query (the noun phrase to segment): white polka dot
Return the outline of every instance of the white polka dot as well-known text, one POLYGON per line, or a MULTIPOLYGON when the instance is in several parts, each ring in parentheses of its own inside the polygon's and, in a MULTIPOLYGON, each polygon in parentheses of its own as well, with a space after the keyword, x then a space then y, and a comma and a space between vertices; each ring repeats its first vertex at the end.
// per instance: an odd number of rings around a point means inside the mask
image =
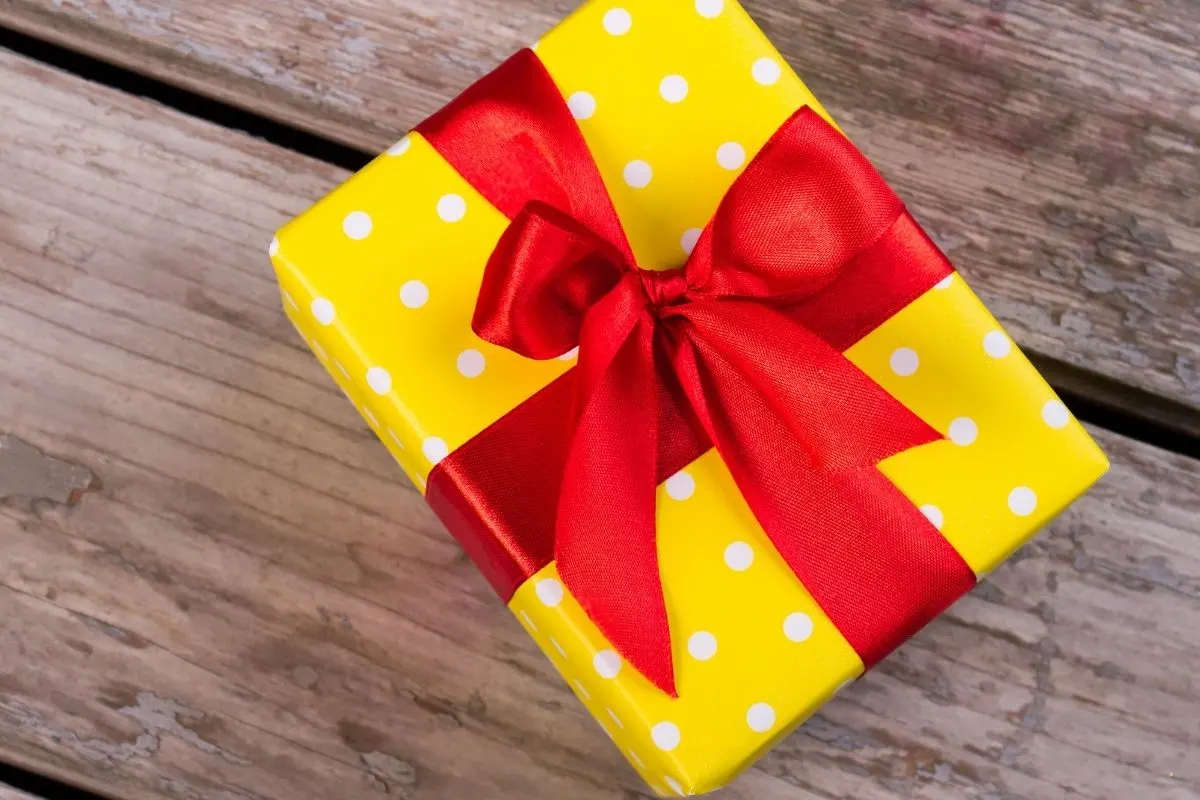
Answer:
POLYGON ((707 661, 711 659, 716 655, 718 644, 716 637, 711 633, 704 631, 693 634, 689 639, 688 644, 688 652, 694 658, 700 661, 707 661))
POLYGON ((591 118, 595 113, 597 106, 594 96, 587 92, 581 92, 573 93, 568 100, 568 106, 575 119, 580 120, 586 120, 591 118))
POLYGON ((471 378, 477 378, 485 371, 486 363, 484 355, 479 350, 469 349, 459 355, 457 361, 457 366, 458 370, 464 377, 471 378))
POLYGON ((594 656, 593 663, 594 669, 602 678, 609 679, 615 678, 619 674, 622 664, 620 657, 614 650, 605 650, 599 652, 594 656))
POLYGON ((667 480, 665 488, 668 495, 671 499, 678 501, 684 501, 690 499, 695 492, 696 486, 694 478, 687 471, 681 471, 667 480))
POLYGON ((722 12, 724 8, 724 0, 696 0, 695 5, 697 11, 703 18, 712 19, 718 17, 722 12))
POLYGON ((401 156, 408 152, 412 144, 411 136, 406 135, 388 149, 387 154, 394 157, 401 156))
POLYGON ((678 796, 686 796, 682 787, 673 777, 667 776, 664 779, 668 787, 678 796))
MULTIPOLYGON (((675 723, 663 721, 658 723, 652 727, 651 732, 652 741, 659 749, 669 752, 677 748, 681 740, 681 732, 675 723)), ((667 783, 671 783, 670 778, 667 783)), ((677 785, 671 788, 676 788, 677 785)))
POLYGON ((373 367, 367 371, 367 382, 370 388, 377 394, 383 396, 389 394, 392 388, 392 379, 389 372, 385 369, 380 367, 373 367))
POLYGON ((624 729, 624 725, 616 713, 610 707, 607 712, 614 723, 619 729, 624 729))
POLYGON ((411 309, 417 309, 423 307, 428 302, 430 293, 426 284, 418 280, 412 280, 407 282, 401 287, 400 294, 400 298, 403 305, 411 309))
POLYGON ((279 254, 281 245, 279 239, 276 237, 274 237, 271 242, 269 246, 269 255, 273 258, 279 254))
POLYGON ((746 152, 743 146, 735 142, 728 142, 720 146, 717 152, 717 160, 720 166, 725 169, 730 171, 739 169, 745 163, 746 157, 746 152))
POLYGON ((314 317, 321 325, 326 326, 331 325, 335 318, 336 313, 332 302, 324 298, 317 298, 312 301, 311 307, 311 311, 314 317))
POLYGON ((775 726, 776 720, 776 712, 769 704, 763 703, 756 703, 747 710, 747 723, 752 730, 758 733, 765 733, 771 730, 775 726))
POLYGON ((576 347, 571 350, 558 357, 558 360, 563 361, 572 361, 578 358, 579 354, 579 347, 576 347))
POLYGON ((782 76, 782 70, 778 62, 768 57, 764 57, 757 60, 754 64, 752 70, 753 77, 756 82, 765 86, 770 86, 778 83, 782 76))
POLYGON ((632 26, 632 18, 629 12, 623 8, 615 8, 608 11, 603 18, 603 28, 610 34, 616 36, 622 36, 629 32, 632 26))
POLYGON ((1035 492, 1031 489, 1027 487, 1019 487, 1011 491, 1008 500, 1008 504, 1011 511, 1018 516, 1027 517, 1031 515, 1036 511, 1038 500, 1035 492))
POLYGON ((919 367, 920 361, 918 354, 910 348, 900 348, 893 353, 890 359, 890 365, 893 372, 902 377, 909 377, 916 373, 919 367))
POLYGON ((462 220, 466 214, 467 208, 465 199, 461 196, 457 194, 447 194, 438 200, 437 209, 438 216, 444 221, 448 223, 456 223, 462 220))
POLYGON ((938 290, 947 290, 953 285, 956 275, 951 274, 936 284, 934 288, 938 290))
POLYGON ((1057 400, 1048 401, 1043 407, 1042 412, 1042 417, 1045 423, 1052 428, 1057 429, 1065 428, 1071 422, 1071 414, 1065 405, 1061 402, 1057 400))
POLYGON ((690 256, 693 252, 702 234, 702 229, 698 228, 693 228, 686 231, 683 235, 681 241, 681 246, 684 252, 690 256))
POLYGON ((567 658, 567 653, 563 646, 559 643, 557 639, 553 637, 550 637, 550 641, 552 645, 558 652, 563 658, 567 658))
POLYGON ((795 612, 785 618, 783 627, 785 635, 790 641, 798 643, 806 642, 813 635, 814 625, 812 618, 808 614, 801 612, 795 612))
POLYGON ((628 754, 632 762, 640 769, 645 769, 645 765, 642 760, 636 752, 632 750, 628 750, 628 754))
POLYGON ((575 680, 574 685, 580 695, 585 701, 589 701, 591 698, 590 692, 586 688, 579 680, 575 680))
POLYGON ((660 81, 660 95, 669 103, 676 104, 681 102, 687 97, 689 90, 689 86, 687 81, 683 76, 677 75, 669 75, 660 81))
POLYGON ((724 550, 724 559, 727 566, 731 569, 738 572, 743 572, 749 569, 753 563, 754 559, 754 551, 748 543, 739 541, 731 544, 724 550))
POLYGON ((354 240, 362 240, 367 238, 370 234, 372 230, 373 224, 371 217, 366 213, 361 211, 356 211, 347 215, 343 222, 343 230, 346 236, 354 240))
POLYGON ((920 507, 920 510, 933 526, 940 531, 944 525, 944 514, 940 508, 934 505, 925 505, 920 507))
POLYGON ((526 611, 522 610, 521 612, 521 616, 524 621, 531 630, 536 633, 538 629, 533 619, 526 611))
POLYGON ((985 336, 983 343, 985 351, 988 355, 994 358, 1003 358, 1009 355, 1012 350, 1012 343, 1010 338, 1002 331, 992 331, 985 336))
POLYGON ((635 160, 626 165, 624 172, 624 178, 627 184, 633 188, 639 189, 644 188, 651 183, 653 176, 653 171, 651 165, 644 161, 639 160, 635 160))
POLYGON ((560 581, 552 578, 539 580, 535 587, 535 592, 540 601, 547 607, 557 607, 563 600, 565 592, 563 586, 560 581))
POLYGON ((977 423, 970 418, 963 417, 953 420, 949 428, 949 437, 952 442, 959 446, 968 446, 973 444, 978 440, 979 431, 977 423))
POLYGON ((423 443, 422 450, 427 459, 434 464, 438 464, 449 455, 449 448, 447 444, 443 439, 436 437, 429 437, 423 443))

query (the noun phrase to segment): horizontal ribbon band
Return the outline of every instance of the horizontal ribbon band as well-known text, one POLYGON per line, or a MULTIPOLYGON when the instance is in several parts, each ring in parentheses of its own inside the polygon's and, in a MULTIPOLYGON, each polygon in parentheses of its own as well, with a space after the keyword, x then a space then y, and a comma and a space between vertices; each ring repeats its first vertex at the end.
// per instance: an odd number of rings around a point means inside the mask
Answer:
POLYGON ((841 354, 954 271, 859 151, 811 109, 801 109, 771 138, 730 189, 684 267, 664 272, 641 270, 582 134, 549 74, 532 51, 523 51, 418 128, 472 186, 512 221, 491 257, 481 286, 474 327, 481 338, 530 358, 550 359, 579 346, 579 364, 445 459, 431 474, 426 497, 504 598, 554 560, 570 592, 622 656, 663 691, 676 692, 671 641, 658 565, 655 504, 657 485, 715 446, 760 525, 788 565, 869 668, 975 585, 975 574, 932 524, 877 468, 881 460, 943 438, 841 354))

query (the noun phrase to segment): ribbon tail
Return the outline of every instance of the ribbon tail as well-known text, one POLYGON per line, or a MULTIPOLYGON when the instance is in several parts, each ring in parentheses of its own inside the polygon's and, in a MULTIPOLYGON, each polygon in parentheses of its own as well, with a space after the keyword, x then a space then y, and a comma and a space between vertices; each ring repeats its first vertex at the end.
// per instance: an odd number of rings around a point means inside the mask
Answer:
POLYGON ((690 399, 753 513, 785 561, 869 668, 874 665, 974 586, 976 577, 959 554, 926 518, 876 467, 885 457, 942 438, 817 336, 775 311, 752 303, 725 301, 713 310, 697 305, 686 314, 690 329, 676 353, 676 367, 690 399), (736 326, 737 336, 728 335, 730 325, 736 326))
POLYGON ((656 504, 659 437, 658 384, 654 352, 654 321, 643 308, 638 312, 624 341, 614 344, 610 327, 605 341, 590 339, 586 324, 580 369, 588 386, 568 458, 558 512, 556 550, 557 569, 571 593, 618 653, 649 681, 671 696, 677 696, 669 626, 659 570, 656 531, 656 504))
MULTIPOLYGON (((872 466, 898 453, 942 439, 942 435, 908 409, 838 351, 785 314, 756 301, 729 299, 689 306, 681 315, 689 322, 694 345, 713 378, 721 380, 719 400, 738 401, 749 394, 764 403, 764 413, 785 425, 791 439, 802 443, 806 462, 811 468, 829 471, 872 466)), ((723 412, 736 415, 736 403, 723 412)), ((713 403, 714 414, 722 405, 713 403)), ((755 419, 749 413, 737 416, 755 419)))

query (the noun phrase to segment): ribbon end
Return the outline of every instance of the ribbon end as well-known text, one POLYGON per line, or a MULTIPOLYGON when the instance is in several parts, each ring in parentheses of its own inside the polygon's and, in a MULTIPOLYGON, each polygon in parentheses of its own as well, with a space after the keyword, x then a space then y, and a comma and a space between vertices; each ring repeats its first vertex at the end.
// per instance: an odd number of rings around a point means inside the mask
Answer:
POLYGON ((669 652, 665 652, 665 659, 654 659, 654 663, 646 663, 640 664, 630 661, 631 665, 654 686, 672 699, 679 699, 673 661, 669 652))
MULTIPOLYGON (((586 614, 623 662, 672 699, 679 698, 670 628, 661 586, 658 580, 657 560, 652 557, 641 562, 646 568, 643 575, 629 574, 637 571, 631 559, 625 559, 626 579, 619 588, 603 579, 599 581, 600 591, 596 591, 596 582, 587 580, 588 570, 579 568, 583 565, 559 552, 558 557, 559 575, 586 614)), ((591 551, 585 551, 584 556, 596 555, 591 551)))
POLYGON ((664 607, 660 613, 654 613, 648 608, 646 612, 623 618, 618 611, 616 618, 611 614, 612 610, 581 601, 585 611, 623 661, 656 688, 673 699, 678 699, 679 695, 672 649, 672 641, 664 607))

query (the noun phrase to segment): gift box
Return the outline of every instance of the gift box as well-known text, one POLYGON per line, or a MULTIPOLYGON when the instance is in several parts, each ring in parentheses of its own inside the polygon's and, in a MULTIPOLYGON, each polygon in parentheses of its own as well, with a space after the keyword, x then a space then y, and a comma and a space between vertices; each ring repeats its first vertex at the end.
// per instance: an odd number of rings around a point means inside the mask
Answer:
POLYGON ((288 314, 303 337, 584 704, 647 782, 664 796, 702 793, 723 785, 1004 560, 1107 470, 1107 459, 735 0, 591 0, 529 50, 520 52, 281 232, 270 247, 288 314))

